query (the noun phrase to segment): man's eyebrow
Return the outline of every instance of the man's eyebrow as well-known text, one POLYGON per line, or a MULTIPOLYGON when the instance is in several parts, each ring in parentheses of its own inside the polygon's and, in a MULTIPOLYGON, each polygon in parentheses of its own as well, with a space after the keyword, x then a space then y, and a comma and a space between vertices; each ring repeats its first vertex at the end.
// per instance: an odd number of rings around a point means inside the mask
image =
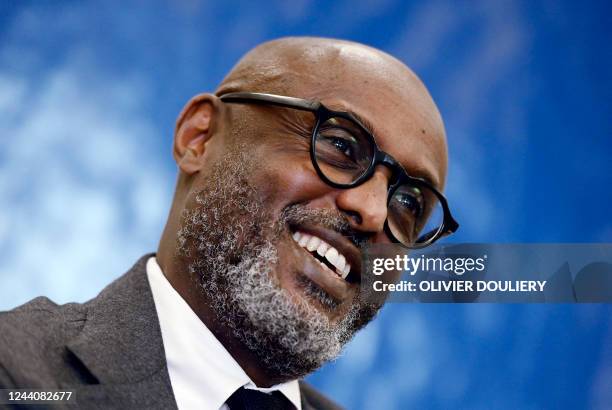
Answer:
POLYGON ((410 172, 406 171, 410 176, 418 178, 423 180, 440 192, 442 192, 442 188, 440 185, 430 172, 424 169, 419 169, 412 172, 413 171, 410 172))
POLYGON ((372 122, 369 121, 369 120, 355 112, 348 110, 350 111, 345 111, 348 113, 356 119, 374 138, 375 140, 379 139, 377 137, 377 133, 375 132, 375 128, 372 122))

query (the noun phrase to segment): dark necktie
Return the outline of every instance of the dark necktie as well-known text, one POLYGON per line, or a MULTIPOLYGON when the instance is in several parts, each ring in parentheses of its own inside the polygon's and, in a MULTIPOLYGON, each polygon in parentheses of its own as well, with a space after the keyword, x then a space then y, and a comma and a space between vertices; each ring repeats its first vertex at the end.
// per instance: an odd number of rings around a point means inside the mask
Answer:
POLYGON ((275 391, 270 394, 255 390, 247 389, 241 387, 233 393, 231 397, 226 402, 231 410, 295 410, 295 406, 279 391, 275 391))

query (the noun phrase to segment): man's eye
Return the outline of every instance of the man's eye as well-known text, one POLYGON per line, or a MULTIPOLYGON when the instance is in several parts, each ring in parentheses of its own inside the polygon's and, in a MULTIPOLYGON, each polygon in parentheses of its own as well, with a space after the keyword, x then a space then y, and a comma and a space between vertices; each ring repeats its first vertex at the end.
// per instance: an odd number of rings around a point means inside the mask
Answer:
POLYGON ((399 204, 404 212, 408 212, 417 219, 423 214, 423 197, 408 193, 395 194, 395 199, 399 204))
POLYGON ((323 127, 319 133, 319 143, 328 147, 327 149, 331 150, 335 153, 340 153, 354 161, 355 157, 358 153, 357 141, 354 135, 347 129, 343 127, 323 127))
POLYGON ((336 150, 350 158, 354 158, 354 149, 353 144, 344 138, 336 137, 323 136, 328 144, 332 145, 336 150))

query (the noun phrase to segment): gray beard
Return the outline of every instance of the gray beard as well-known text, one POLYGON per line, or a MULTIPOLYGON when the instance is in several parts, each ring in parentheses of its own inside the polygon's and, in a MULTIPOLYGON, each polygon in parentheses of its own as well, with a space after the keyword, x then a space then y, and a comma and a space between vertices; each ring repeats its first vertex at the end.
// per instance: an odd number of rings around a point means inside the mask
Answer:
MULTIPOLYGON (((329 210, 313 210, 299 204, 287 207, 276 222, 248 178, 257 165, 245 154, 248 150, 240 147, 213 165, 205 183, 206 188, 194 193, 190 199, 191 208, 184 211, 177 239, 178 257, 188 260, 189 273, 199 286, 219 321, 230 330, 234 337, 254 354, 269 373, 280 379, 287 380, 302 377, 339 355, 342 348, 354 334, 374 317, 380 306, 358 302, 356 298, 347 315, 337 323, 332 323, 327 316, 303 299, 296 300, 280 287, 273 271, 278 260, 277 242, 287 236, 288 225, 308 221, 340 231, 347 228, 348 222, 340 213, 329 210)), ((299 278, 307 297, 314 299, 330 309, 338 303, 306 278, 299 278)))

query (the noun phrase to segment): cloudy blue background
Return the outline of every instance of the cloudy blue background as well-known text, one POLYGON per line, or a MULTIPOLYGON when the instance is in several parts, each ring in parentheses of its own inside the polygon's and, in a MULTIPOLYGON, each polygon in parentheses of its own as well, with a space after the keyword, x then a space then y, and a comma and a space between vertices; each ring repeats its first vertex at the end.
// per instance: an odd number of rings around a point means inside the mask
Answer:
MULTIPOLYGON (((361 41, 392 53, 415 69, 429 87, 444 116, 449 137, 451 163, 447 194, 462 228, 453 240, 467 242, 612 242, 610 159, 612 155, 610 22, 611 8, 608 2, 581 1, 341 1, 201 2, 184 0, 135 2, 51 2, 5 1, 0 4, 0 309, 8 309, 43 293, 58 302, 85 301, 128 268, 141 254, 154 250, 169 208, 176 170, 170 154, 173 125, 180 108, 194 93, 211 91, 242 54, 261 41, 285 35, 322 35, 361 41)), ((610 408, 612 404, 612 310, 609 305, 560 306, 490 305, 391 305, 351 343, 342 358, 310 377, 310 381, 350 409, 451 408, 610 408)))

